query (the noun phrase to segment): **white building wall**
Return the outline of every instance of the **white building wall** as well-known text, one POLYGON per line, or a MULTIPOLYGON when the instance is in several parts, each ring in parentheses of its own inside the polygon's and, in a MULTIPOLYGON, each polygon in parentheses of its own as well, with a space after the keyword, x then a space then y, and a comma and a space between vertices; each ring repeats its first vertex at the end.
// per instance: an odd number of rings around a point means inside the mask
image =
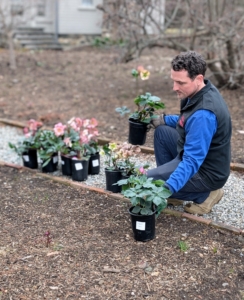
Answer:
POLYGON ((30 20, 29 24, 30 26, 35 27, 40 27, 44 29, 44 31, 50 33, 54 33, 56 29, 56 8, 57 2, 55 2, 59 0, 31 0, 33 9, 32 12, 35 17, 30 20), (37 7, 38 3, 43 3, 44 7, 44 12, 45 12, 43 16, 38 15, 37 12, 38 12, 38 8, 37 7))
POLYGON ((96 9, 97 5, 102 3, 102 0, 92 0, 92 7, 88 6, 82 5, 83 1, 81 0, 59 0, 59 5, 58 33, 61 34, 101 34, 102 30, 102 12, 96 9))

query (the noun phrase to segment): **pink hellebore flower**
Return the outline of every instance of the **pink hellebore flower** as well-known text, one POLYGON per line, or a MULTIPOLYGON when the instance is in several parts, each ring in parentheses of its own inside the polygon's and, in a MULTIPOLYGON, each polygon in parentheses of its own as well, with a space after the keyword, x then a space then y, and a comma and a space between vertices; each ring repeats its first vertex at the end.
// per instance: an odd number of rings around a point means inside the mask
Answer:
POLYGON ((27 132, 29 133, 25 133, 25 137, 28 138, 32 136, 31 132, 27 132))
POLYGON ((77 126, 75 118, 76 119, 75 117, 74 117, 72 118, 67 122, 71 128, 72 128, 76 131, 79 131, 81 129, 77 126))
POLYGON ((92 134, 94 136, 99 136, 98 130, 94 128, 89 128, 88 130, 89 134, 92 134))
POLYGON ((63 135, 66 128, 66 125, 64 125, 61 123, 57 123, 54 127, 54 132, 57 137, 60 136, 62 136, 63 135))
POLYGON ((29 132, 28 126, 27 128, 26 126, 23 130, 23 133, 26 134, 29 132))
POLYGON ((83 126, 83 120, 77 117, 76 119, 75 117, 75 122, 77 127, 80 128, 83 126))
POLYGON ((42 122, 38 122, 33 119, 30 119, 28 122, 28 126, 31 131, 35 131, 39 128, 37 127, 41 127, 43 125, 42 122))
POLYGON ((91 118, 89 124, 89 128, 95 128, 98 124, 97 120, 95 118, 91 118))
POLYGON ((88 136, 84 135, 80 135, 80 142, 83 144, 87 144, 89 141, 88 136))
POLYGON ((65 142, 66 146, 71 147, 72 145, 72 143, 69 137, 66 137, 64 140, 64 144, 65 142))
POLYGON ((75 121, 75 117, 73 117, 67 122, 70 126, 71 124, 72 123, 75 121))
POLYGON ((88 138, 89 134, 87 129, 85 129, 81 132, 80 137, 80 142, 86 144, 89 142, 89 136, 88 138))
POLYGON ((84 120, 83 121, 83 127, 85 128, 89 126, 90 124, 90 119, 86 119, 84 120))
POLYGON ((146 170, 142 167, 141 168, 140 166, 139 171, 141 174, 146 174, 146 170))
POLYGON ((138 65, 137 70, 139 73, 144 71, 144 67, 143 66, 139 66, 138 65))

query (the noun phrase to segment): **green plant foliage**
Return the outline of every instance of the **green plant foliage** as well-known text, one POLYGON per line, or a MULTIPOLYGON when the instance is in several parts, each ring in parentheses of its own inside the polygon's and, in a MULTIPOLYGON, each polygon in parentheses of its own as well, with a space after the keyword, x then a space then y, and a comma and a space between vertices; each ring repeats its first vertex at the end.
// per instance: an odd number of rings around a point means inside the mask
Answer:
POLYGON ((161 212, 167 205, 167 199, 171 194, 171 192, 163 186, 165 181, 159 180, 153 180, 153 178, 149 178, 145 175, 131 175, 128 179, 124 179, 117 182, 118 185, 122 185, 122 193, 125 197, 129 199, 131 203, 134 208, 131 212, 143 215, 152 215, 155 209, 157 217, 161 212))
POLYGON ((182 241, 178 241, 177 246, 178 244, 178 246, 182 252, 186 252, 189 248, 189 246, 186 242, 182 241))
POLYGON ((39 152, 40 159, 43 161, 42 166, 43 167, 44 167, 48 164, 51 159, 53 154, 59 152, 63 145, 61 138, 56 136, 53 130, 44 130, 43 131, 39 131, 36 135, 34 139, 38 141, 40 145, 39 152))
POLYGON ((130 109, 129 109, 125 106, 121 106, 123 107, 119 107, 114 110, 119 113, 120 113, 121 116, 123 116, 129 113, 130 113, 130 109))
MULTIPOLYGON (((134 104, 135 102, 137 109, 128 117, 138 122, 149 124, 151 120, 157 118, 157 115, 155 115, 155 111, 160 109, 164 109, 165 107, 164 103, 162 103, 160 98, 156 96, 154 96, 149 93, 145 93, 145 95, 141 95, 134 99, 134 104)), ((118 107, 115 111, 120 113, 123 116, 131 111, 125 106, 122 107, 118 107)))

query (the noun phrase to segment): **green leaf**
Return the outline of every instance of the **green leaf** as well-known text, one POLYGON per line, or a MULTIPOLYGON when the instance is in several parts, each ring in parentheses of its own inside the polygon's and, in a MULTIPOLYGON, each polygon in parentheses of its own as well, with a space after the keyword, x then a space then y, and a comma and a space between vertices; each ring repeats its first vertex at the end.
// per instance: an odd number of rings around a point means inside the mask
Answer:
POLYGON ((136 206, 132 209, 132 213, 138 214, 140 212, 141 208, 138 206, 136 206))
POLYGON ((161 198, 157 196, 155 196, 153 200, 153 203, 158 206, 159 205, 162 203, 162 198, 161 198))
POLYGON ((119 107, 114 110, 119 113, 120 113, 121 116, 125 116, 123 115, 130 113, 130 109, 129 109, 125 106, 121 106, 123 107, 119 107))
POLYGON ((133 206, 136 206, 138 203, 138 198, 136 197, 132 197, 134 198, 130 198, 130 201, 133 206))
POLYGON ((155 102, 159 102, 161 99, 159 97, 155 96, 150 96, 150 100, 155 102))
POLYGON ((128 181, 128 179, 121 179, 123 180, 119 180, 117 183, 119 186, 124 185, 126 185, 128 181))
POLYGON ((163 202, 158 206, 157 207, 156 217, 160 216, 159 215, 163 210, 164 209, 168 206, 167 205, 166 201, 164 202, 163 202))
POLYGON ((135 69, 132 69, 131 73, 133 77, 137 77, 136 78, 139 76, 139 72, 135 69))
POLYGON ((151 209, 146 208, 142 208, 140 212, 141 215, 150 215, 152 213, 151 209))
POLYGON ((135 197, 137 195, 134 191, 130 190, 126 190, 125 192, 124 190, 124 196, 128 198, 135 197))

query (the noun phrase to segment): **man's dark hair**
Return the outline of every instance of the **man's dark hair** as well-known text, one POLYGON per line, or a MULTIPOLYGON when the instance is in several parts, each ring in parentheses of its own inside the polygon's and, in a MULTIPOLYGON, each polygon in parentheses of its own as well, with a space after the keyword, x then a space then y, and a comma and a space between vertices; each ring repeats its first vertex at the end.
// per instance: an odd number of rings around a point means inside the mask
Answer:
POLYGON ((178 55, 172 60, 171 65, 173 70, 176 71, 186 70, 188 73, 189 78, 193 80, 196 76, 200 74, 204 76, 207 68, 207 65, 205 61, 202 56, 194 51, 189 51, 187 52, 183 52, 178 55))

